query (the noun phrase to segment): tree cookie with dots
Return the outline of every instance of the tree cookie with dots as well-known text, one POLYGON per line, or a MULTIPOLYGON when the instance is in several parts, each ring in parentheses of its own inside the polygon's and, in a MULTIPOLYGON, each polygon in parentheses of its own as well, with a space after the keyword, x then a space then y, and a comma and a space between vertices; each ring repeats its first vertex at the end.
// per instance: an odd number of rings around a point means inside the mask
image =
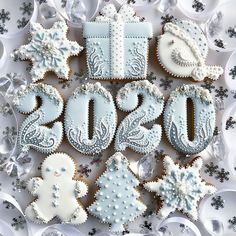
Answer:
POLYGON ((219 66, 209 66, 205 64, 205 62, 208 52, 208 45, 207 40, 200 27, 195 23, 190 21, 183 20, 172 23, 166 23, 164 26, 164 33, 159 37, 158 41, 157 52, 158 58, 161 64, 165 70, 174 76, 181 77, 192 77, 196 81, 202 81, 205 77, 209 78, 213 80, 218 80, 219 76, 223 74, 223 68, 219 66))
POLYGON ((153 37, 152 27, 151 23, 142 21, 135 13, 134 9, 127 5, 122 5, 118 12, 113 4, 106 4, 101 10, 101 14, 95 18, 95 22, 84 22, 83 33, 86 43, 87 65, 90 78, 99 79, 142 79, 146 77, 147 71, 148 49, 148 39, 153 37))
POLYGON ((88 189, 87 185, 83 182, 78 180, 73 179, 76 171, 75 164, 73 160, 67 154, 63 153, 54 153, 47 157, 42 164, 41 168, 42 178, 38 177, 34 177, 28 181, 27 187, 33 196, 37 196, 37 199, 28 206, 25 211, 27 218, 36 223, 42 224, 43 223, 47 223, 55 217, 58 217, 62 223, 67 223, 75 225, 78 225, 85 222, 87 219, 87 214, 80 204, 77 199, 82 197, 86 195, 88 189))
POLYGON ((27 152, 31 148, 43 153, 50 153, 56 150, 60 144, 62 140, 63 136, 63 126, 62 122, 58 121, 54 122, 51 128, 46 127, 45 125, 52 122, 58 118, 62 114, 63 108, 64 103, 62 98, 57 89, 52 86, 45 84, 39 83, 37 84, 31 84, 26 87, 19 90, 18 91, 14 98, 13 103, 17 110, 21 113, 25 114, 29 114, 27 118, 23 122, 19 130, 18 137, 18 144, 21 151, 27 152), (38 98, 41 98, 41 103, 38 103, 38 98))
POLYGON ((148 191, 153 192, 161 199, 162 203, 162 207, 159 209, 158 214, 162 219, 166 218, 171 213, 177 210, 181 211, 187 215, 194 220, 198 220, 198 202, 207 194, 212 194, 217 190, 214 186, 206 184, 200 175, 200 170, 202 166, 203 162, 201 158, 198 158, 193 161, 192 164, 186 167, 181 167, 177 164, 174 163, 172 159, 168 155, 164 159, 164 163, 165 175, 161 178, 156 181, 146 183, 144 186, 148 191))
POLYGON ((214 103, 213 99, 208 90, 196 85, 183 85, 176 88, 176 90, 172 91, 168 100, 165 107, 164 114, 164 124, 165 132, 169 141, 173 146, 177 150, 185 154, 194 154, 199 153, 205 149, 208 145, 212 139, 215 128, 216 119, 216 115, 214 103), (187 109, 187 99, 191 99, 193 106, 193 111, 187 109), (191 112, 194 117, 192 124, 187 119, 187 115, 191 112), (189 131, 193 130, 193 138, 189 138, 189 131))
POLYGON ((21 46, 15 53, 17 55, 23 60, 30 60, 33 66, 30 72, 31 76, 33 82, 43 79, 46 72, 51 71, 55 72, 58 77, 64 79, 69 79, 69 75, 70 69, 68 65, 68 59, 69 57, 78 55, 83 49, 77 42, 68 40, 67 35, 68 27, 64 21, 58 21, 49 29, 45 29, 38 23, 31 23, 31 31, 30 29, 31 37, 31 41, 26 45, 21 46))
POLYGON ((117 152, 107 160, 106 165, 107 170, 99 177, 96 183, 101 189, 95 194, 96 200, 88 209, 91 214, 97 217, 104 223, 108 223, 110 226, 110 230, 117 233, 125 230, 124 225, 130 222, 134 221, 135 218, 143 214, 147 207, 138 199, 140 195, 138 191, 135 189, 139 184, 138 180, 129 170, 129 163, 126 157, 119 152, 117 152))

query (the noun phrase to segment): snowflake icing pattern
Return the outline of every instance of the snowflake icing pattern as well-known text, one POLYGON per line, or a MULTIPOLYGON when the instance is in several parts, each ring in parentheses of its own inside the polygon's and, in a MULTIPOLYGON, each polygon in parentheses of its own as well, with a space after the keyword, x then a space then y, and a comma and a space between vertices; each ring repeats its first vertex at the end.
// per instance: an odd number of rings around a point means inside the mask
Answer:
POLYGON ((232 119, 234 118, 231 116, 227 119, 226 124, 226 128, 224 129, 229 130, 231 127, 233 130, 235 123, 236 125, 236 121, 232 119))
POLYGON ((225 100, 223 99, 228 97, 228 93, 227 95, 228 91, 228 89, 224 89, 223 86, 220 86, 219 89, 215 89, 216 94, 215 97, 219 97, 221 100, 225 100))
POLYGON ((230 173, 223 168, 221 168, 221 170, 216 172, 216 174, 215 178, 218 180, 222 183, 225 181, 228 181, 229 179, 229 177, 230 173))
POLYGON ((161 16, 161 21, 162 19, 161 24, 163 25, 167 23, 172 22, 175 20, 174 16, 167 14, 165 16, 161 16))
POLYGON ((179 210, 188 215, 193 219, 197 221, 198 217, 197 204, 199 200, 207 194, 213 194, 216 190, 213 186, 207 185, 201 178, 199 173, 203 163, 201 158, 197 158, 193 163, 192 166, 185 167, 181 167, 177 164, 167 155, 164 159, 164 166, 166 174, 162 178, 155 182, 149 182, 144 185, 147 190, 154 192, 159 196, 163 202, 162 208, 160 209, 158 213, 161 218, 166 218, 172 211, 179 210))
POLYGON ((85 164, 86 165, 80 164, 78 168, 78 172, 80 177, 84 177, 88 178, 90 173, 91 173, 92 170, 89 168, 89 165, 85 164))
POLYGON ((236 216, 234 216, 234 217, 228 220, 229 226, 229 227, 233 229, 233 231, 235 231, 236 233, 236 216))
POLYGON ((215 86, 213 85, 213 81, 211 80, 207 80, 207 78, 204 82, 204 84, 201 84, 201 88, 202 87, 206 89, 211 93, 214 88, 215 90, 215 86))
POLYGON ((210 163, 205 165, 206 168, 204 172, 210 176, 212 177, 213 175, 217 173, 219 166, 218 165, 214 165, 213 161, 212 163, 211 161, 210 163))
POLYGON ((196 12, 201 12, 205 10, 205 6, 206 4, 201 1, 198 0, 194 0, 192 6, 192 7, 195 11, 196 12))
POLYGON ((160 80, 161 82, 159 86, 162 87, 163 87, 164 90, 168 90, 166 89, 171 88, 173 81, 173 80, 166 76, 165 78, 161 78, 160 80))
POLYGON ((14 229, 18 231, 20 229, 24 229, 26 222, 26 220, 22 217, 24 216, 17 216, 19 217, 14 217, 12 220, 11 226, 15 228, 14 229))
POLYGON ((10 20, 10 12, 5 10, 6 9, 1 9, 0 14, 0 20, 4 25, 5 22, 10 20))
POLYGON ((5 26, 5 24, 0 24, 0 34, 3 34, 8 32, 8 31, 5 26))
POLYGON ((30 16, 32 13, 34 9, 32 4, 30 1, 29 3, 23 2, 21 7, 20 8, 21 13, 22 11, 22 15, 26 15, 30 16))
POLYGON ((215 46, 216 46, 220 48, 224 48, 223 49, 225 48, 225 44, 222 39, 216 39, 214 40, 215 46))
POLYGON ((217 196, 212 198, 211 206, 212 206, 217 210, 221 209, 219 208, 224 208, 224 204, 225 202, 222 198, 221 196, 217 196))
POLYGON ((233 80, 236 78, 236 66, 234 66, 234 67, 230 69, 229 75, 231 76, 233 80))
POLYGON ((28 23, 30 21, 24 17, 21 18, 23 19, 18 19, 17 21, 17 25, 18 29, 24 28, 28 23))
POLYGON ((227 35, 228 34, 230 38, 236 38, 236 27, 229 27, 227 31, 227 35))

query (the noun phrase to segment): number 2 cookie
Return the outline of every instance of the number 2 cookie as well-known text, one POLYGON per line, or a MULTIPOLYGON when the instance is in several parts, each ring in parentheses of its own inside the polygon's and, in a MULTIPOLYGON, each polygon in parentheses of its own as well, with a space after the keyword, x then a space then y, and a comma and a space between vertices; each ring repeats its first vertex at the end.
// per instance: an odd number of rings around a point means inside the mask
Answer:
POLYGON ((87 185, 81 181, 73 179, 75 172, 75 164, 71 158, 67 154, 63 153, 54 153, 46 158, 42 164, 41 168, 42 178, 38 177, 33 178, 29 180, 27 186, 29 191, 31 192, 33 196, 37 196, 37 199, 28 206, 25 211, 26 217, 36 223, 47 223, 55 217, 58 217, 62 223, 67 223, 77 225, 83 223, 87 220, 87 214, 80 204, 77 199, 86 195, 87 193, 87 185))
POLYGON ((177 21, 174 23, 166 23, 164 26, 164 33, 159 37, 157 51, 158 58, 161 64, 167 72, 171 73, 173 76, 182 77, 192 77, 196 81, 202 81, 206 77, 216 81, 222 73, 223 75, 223 68, 219 66, 209 66, 205 64, 206 56, 207 58, 208 48, 207 39, 200 28, 197 24, 190 21, 182 21, 177 21))

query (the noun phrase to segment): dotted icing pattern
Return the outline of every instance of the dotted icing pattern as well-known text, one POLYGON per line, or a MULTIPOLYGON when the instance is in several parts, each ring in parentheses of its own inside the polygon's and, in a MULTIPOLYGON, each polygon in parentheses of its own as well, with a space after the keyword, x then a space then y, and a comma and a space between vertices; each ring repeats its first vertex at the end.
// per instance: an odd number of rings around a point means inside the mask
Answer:
POLYGON ((87 209, 91 214, 97 217, 104 223, 108 223, 112 232, 120 232, 124 231, 124 224, 134 221, 134 219, 144 213, 146 206, 141 202, 137 199, 140 195, 135 188, 139 185, 139 181, 128 169, 129 163, 126 157, 119 152, 117 152, 107 160, 106 165, 107 169, 99 178, 96 182, 100 189, 96 194, 96 201, 87 209))
POLYGON ((36 223, 47 223, 55 217, 57 217, 64 223, 68 223, 76 225, 83 223, 87 220, 87 213, 78 202, 77 198, 80 198, 86 195, 88 187, 83 181, 73 180, 75 172, 75 165, 73 161, 67 154, 63 153, 54 153, 45 159, 42 165, 42 178, 37 177, 29 179, 27 187, 30 192, 35 196, 37 196, 37 199, 29 205, 26 209, 25 213, 28 219, 29 219, 36 223))
POLYGON ((207 55, 208 49, 207 42, 205 37, 200 28, 194 23, 190 21, 180 21, 176 23, 166 23, 164 27, 164 34, 160 36, 158 43, 157 52, 158 59, 165 70, 175 76, 182 77, 192 77, 196 81, 202 81, 206 77, 216 81, 223 73, 223 68, 219 66, 209 66, 205 64, 205 60, 207 55))
POLYGON ((140 79, 146 77, 147 69, 148 47, 148 38, 152 38, 152 28, 150 23, 146 22, 140 22, 140 18, 136 16, 134 11, 129 5, 123 5, 118 12, 113 4, 107 4, 101 11, 101 15, 96 17, 95 22, 86 22, 84 25, 84 36, 86 39, 87 64, 90 78, 99 79, 140 79))
POLYGON ((214 186, 208 185, 201 179, 200 175, 200 171, 203 162, 201 158, 195 159, 192 165, 185 167, 181 167, 177 164, 174 163, 172 159, 168 156, 166 156, 163 161, 165 172, 164 176, 156 181, 146 183, 144 186, 148 191, 153 192, 162 199, 162 207, 159 209, 158 214, 162 219, 166 218, 171 213, 177 210, 181 211, 186 214, 194 220, 198 220, 198 202, 207 194, 213 194, 216 190, 214 186))
POLYGON ((57 90, 53 87, 49 85, 39 83, 37 84, 30 84, 25 88, 19 89, 13 101, 13 103, 18 111, 22 113, 33 113, 28 116, 23 122, 20 128, 18 136, 18 144, 21 151, 27 152, 31 148, 44 153, 50 153, 56 150, 60 144, 62 140, 63 136, 63 127, 62 122, 54 122, 52 128, 49 128, 44 125, 53 121, 57 119, 61 114, 63 110, 63 100, 57 90), (42 104, 36 111, 34 111, 37 106, 37 98, 41 98, 42 104))
POLYGON ((45 29, 38 23, 31 23, 31 40, 29 44, 21 46, 15 53, 17 55, 23 60, 30 59, 33 65, 30 73, 32 78, 33 82, 43 79, 46 72, 51 71, 55 72, 58 77, 64 79, 69 79, 69 70, 68 61, 67 61, 69 57, 78 55, 82 51, 83 47, 82 47, 76 42, 69 41, 67 38, 67 34, 68 28, 64 21, 58 21, 49 29, 45 29))
POLYGON ((88 83, 88 84, 78 87, 68 101, 65 114, 65 130, 68 140, 74 148, 84 154, 88 154, 93 155, 100 152, 108 147, 112 140, 116 129, 117 117, 115 105, 111 95, 99 82, 92 84, 88 83), (89 139, 88 130, 88 125, 89 111, 89 103, 92 99, 93 103, 94 113, 93 115, 94 119, 94 123, 92 124, 93 128, 93 135, 92 139, 89 139))
POLYGON ((166 134, 168 139, 175 149, 183 153, 188 154, 194 154, 199 153, 206 148, 212 139, 215 127, 215 109, 214 105, 213 100, 208 90, 195 85, 183 85, 179 87, 174 91, 170 93, 170 97, 167 102, 164 113, 164 126, 166 134), (194 105, 194 138, 191 142, 188 137, 188 130, 187 117, 186 112, 191 112, 187 110, 187 98, 191 98, 194 105))

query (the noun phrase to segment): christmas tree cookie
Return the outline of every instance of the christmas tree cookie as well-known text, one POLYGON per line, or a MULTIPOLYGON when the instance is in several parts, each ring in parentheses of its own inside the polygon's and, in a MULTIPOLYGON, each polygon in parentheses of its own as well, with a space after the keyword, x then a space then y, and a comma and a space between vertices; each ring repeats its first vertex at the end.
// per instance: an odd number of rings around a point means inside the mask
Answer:
POLYGON ((200 27, 196 23, 189 21, 183 20, 181 21, 177 21, 174 23, 166 23, 164 26, 164 33, 159 37, 157 51, 158 58, 161 64, 167 72, 171 73, 173 76, 182 77, 192 77, 196 81, 202 81, 206 77, 216 81, 222 73, 223 75, 223 68, 219 66, 209 66, 204 63, 206 59, 208 51, 208 45, 207 40, 200 27))
POLYGON ((31 23, 31 41, 26 45, 21 46, 15 53, 17 55, 23 60, 30 60, 33 65, 30 73, 32 78, 33 82, 43 79, 46 72, 51 71, 55 72, 58 77, 64 79, 69 79, 69 74, 70 70, 68 64, 68 59, 69 57, 78 55, 82 50, 83 48, 76 42, 69 41, 67 38, 67 34, 68 28, 64 21, 58 21, 49 29, 45 29, 38 23, 31 23))
POLYGON ((26 209, 25 213, 28 219, 29 219, 36 223, 47 223, 55 217, 58 217, 63 223, 67 223, 77 225, 83 223, 87 220, 87 214, 80 204, 77 199, 86 195, 87 193, 87 185, 81 181, 75 180, 73 178, 75 174, 75 164, 71 158, 67 154, 63 153, 54 153, 46 158, 43 163, 41 169, 42 174, 42 178, 37 177, 30 179, 27 186, 32 195, 37 196, 37 200, 31 203, 26 209))
POLYGON ((138 200, 139 194, 135 188, 139 185, 138 179, 130 172, 129 167, 129 163, 126 157, 119 152, 117 152, 107 160, 106 164, 107 170, 99 178, 96 183, 101 189, 96 193, 96 201, 87 209, 91 214, 97 217, 104 223, 110 224, 110 228, 112 232, 120 232, 124 231, 124 224, 131 222, 137 217, 144 213, 146 206, 142 202, 138 200))
POLYGON ((153 192, 162 199, 162 206, 159 211, 158 214, 162 219, 166 218, 171 213, 177 210, 181 211, 186 214, 194 220, 198 220, 198 213, 197 209, 199 200, 207 194, 212 194, 216 191, 215 187, 206 184, 202 178, 201 178, 199 173, 203 163, 201 158, 195 159, 192 164, 186 167, 181 167, 177 164, 174 163, 172 159, 168 155, 164 159, 164 163, 165 175, 160 179, 154 182, 147 182, 144 186, 148 191, 153 192))

